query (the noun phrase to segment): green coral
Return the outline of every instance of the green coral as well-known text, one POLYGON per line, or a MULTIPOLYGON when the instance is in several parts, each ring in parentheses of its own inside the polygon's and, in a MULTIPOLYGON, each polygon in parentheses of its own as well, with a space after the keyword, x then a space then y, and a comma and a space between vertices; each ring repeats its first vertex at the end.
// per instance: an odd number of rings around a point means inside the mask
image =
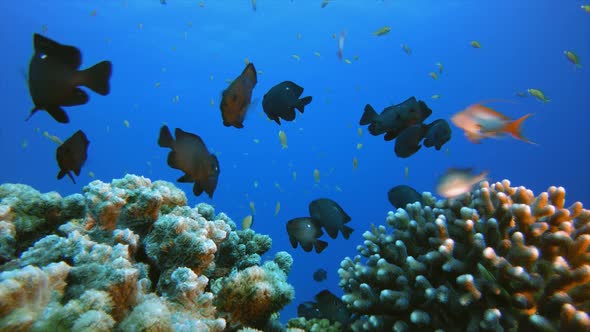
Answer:
POLYGON ((327 319, 320 319, 316 318, 308 320, 302 317, 291 319, 287 322, 287 327, 293 329, 300 329, 304 331, 315 332, 339 332, 344 330, 344 327, 338 322, 332 322, 327 319))

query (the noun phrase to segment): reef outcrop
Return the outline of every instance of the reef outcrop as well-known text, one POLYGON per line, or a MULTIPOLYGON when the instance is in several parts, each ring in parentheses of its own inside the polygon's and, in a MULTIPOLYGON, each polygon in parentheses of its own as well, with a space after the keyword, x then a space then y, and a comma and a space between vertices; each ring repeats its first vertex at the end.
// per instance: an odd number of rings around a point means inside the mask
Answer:
POLYGON ((583 208, 579 201, 565 207, 565 189, 560 187, 552 187, 537 196, 524 187, 512 187, 508 180, 496 183, 482 182, 474 191, 456 199, 438 201, 428 193, 423 193, 423 205, 417 202, 388 214, 385 225, 374 227, 363 234, 364 244, 357 247, 358 256, 344 259, 339 270, 340 285, 344 292, 342 299, 357 318, 351 326, 354 331, 549 331, 586 332, 590 330, 590 211, 583 208))
POLYGON ((189 207, 184 193, 170 183, 132 175, 108 183, 93 181, 83 189, 83 193, 64 197, 54 192, 43 194, 26 185, 4 184, 0 186, 0 331, 113 331, 216 331, 264 328, 294 296, 293 287, 285 281, 293 261, 287 252, 277 252, 273 261, 261 262, 260 256, 270 249, 272 242, 270 238, 250 230, 239 232, 230 217, 222 213, 216 215, 213 207, 205 204, 189 207))

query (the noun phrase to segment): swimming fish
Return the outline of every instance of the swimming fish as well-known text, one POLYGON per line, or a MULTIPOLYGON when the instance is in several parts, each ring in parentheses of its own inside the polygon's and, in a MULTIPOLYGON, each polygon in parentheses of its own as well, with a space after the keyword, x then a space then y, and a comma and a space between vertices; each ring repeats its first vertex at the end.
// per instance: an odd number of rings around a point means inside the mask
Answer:
POLYGON ((473 174, 473 170, 470 168, 462 169, 454 168, 450 168, 438 179, 436 187, 437 193, 443 197, 448 198, 452 198, 457 197, 471 191, 474 185, 484 180, 488 174, 487 170, 478 174, 473 174))
POLYGON ((79 176, 82 167, 87 159, 87 150, 90 142, 82 130, 78 130, 77 132, 63 142, 56 150, 56 159, 60 170, 57 176, 57 179, 61 179, 66 175, 72 180, 75 185, 76 182, 71 172, 73 171, 77 177, 79 176))
POLYGON ((282 130, 280 130, 278 135, 279 137, 280 142, 282 147, 282 149, 287 149, 288 147, 287 141, 287 137, 284 131, 282 130))
POLYGON ((420 143, 424 137, 427 130, 427 126, 421 123, 410 126, 410 127, 403 130, 395 140, 395 145, 394 149, 395 153, 398 157, 405 158, 409 157, 416 153, 422 146, 420 143))
POLYGON ((277 201, 275 207, 274 217, 275 216, 277 216, 279 214, 281 207, 280 201, 277 201))
POLYGON ((313 274, 313 279, 318 282, 319 282, 323 281, 327 279, 327 272, 325 269, 321 268, 318 268, 313 274))
POLYGON ((354 157, 353 158, 353 170, 356 170, 358 167, 358 160, 356 156, 354 157))
POLYGON ((400 45, 402 49, 405 53, 409 55, 412 54, 412 50, 409 46, 405 44, 402 44, 400 45))
POLYGON ((373 32, 373 35, 378 36, 382 36, 390 32, 391 31, 391 27, 387 26, 384 26, 373 32))
POLYGON ((351 219, 338 203, 330 199, 325 198, 322 198, 311 201, 309 205, 309 212, 312 219, 320 224, 326 231, 331 238, 335 239, 338 235, 338 231, 341 231, 344 238, 348 239, 353 231, 353 229, 345 225, 347 223, 351 221, 351 219))
POLYGON ((370 104, 366 105, 362 116, 359 122, 361 126, 369 124, 368 130, 372 135, 377 136, 385 133, 384 139, 387 141, 395 139, 403 130, 415 124, 422 123, 426 118, 432 114, 432 110, 422 101, 417 101, 415 97, 410 97, 402 103, 387 107, 378 115, 370 104))
POLYGON ((428 125, 427 131, 424 137, 424 146, 429 147, 434 146, 437 151, 440 150, 443 145, 450 140, 451 136, 451 129, 449 124, 446 120, 442 119, 437 119, 428 125))
POLYGON ((219 163, 217 158, 214 154, 210 153, 202 139, 197 135, 186 132, 178 128, 175 129, 175 135, 176 139, 173 138, 168 127, 165 125, 161 127, 158 142, 159 147, 166 147, 171 149, 167 159, 168 165, 172 168, 180 170, 186 173, 176 180, 182 183, 194 182, 193 191, 194 195, 198 196, 205 192, 212 198, 218 182, 218 178, 220 171, 219 163))
POLYGON ((439 74, 442 74, 443 72, 443 64, 440 62, 436 62, 435 64, 438 68, 439 74))
POLYGON ((330 0, 323 0, 321 4, 321 8, 324 8, 329 4, 330 0))
POLYGON ((346 305, 341 299, 326 289, 322 291, 315 295, 315 305, 320 313, 320 317, 328 320, 334 322, 339 322, 343 326, 348 326, 349 322, 351 318, 351 314, 346 305))
POLYGON ((247 215, 249 216, 244 217, 242 221, 242 230, 249 229, 252 227, 254 220, 254 219, 252 215, 247 215))
POLYGON ((549 102, 550 101, 541 90, 537 89, 531 88, 526 91, 531 95, 535 97, 537 99, 545 103, 549 102))
POLYGON ((61 123, 69 123, 69 117, 61 107, 87 104, 89 98, 86 92, 78 87, 84 86, 101 95, 108 95, 110 91, 109 81, 112 69, 111 61, 103 61, 85 70, 79 70, 81 63, 81 55, 80 50, 74 47, 60 44, 35 32, 34 37, 34 53, 29 65, 28 80, 29 90, 34 106, 26 120, 30 119, 38 110, 45 110, 57 121, 61 123))
POLYGON ((237 128, 243 128, 243 123, 248 109, 251 102, 252 91, 257 83, 257 74, 253 63, 248 63, 242 72, 222 93, 222 98, 220 106, 224 126, 233 126, 237 128))
POLYGON ((321 227, 317 221, 315 221, 308 217, 301 217, 299 218, 295 218, 288 221, 286 227, 290 242, 293 248, 297 248, 297 245, 300 244, 304 251, 309 252, 314 248, 315 248, 316 253, 320 253, 328 246, 327 242, 317 239, 324 234, 321 227))
POLYGON ((438 79, 438 75, 434 72, 430 72, 429 75, 432 79, 436 80, 438 79))
POLYGON ((320 171, 318 169, 314 169, 313 173, 314 181, 317 183, 321 182, 320 181, 320 171))
POLYGON ((304 113, 304 109, 312 100, 311 96, 300 98, 303 92, 304 88, 290 81, 285 81, 274 86, 264 95, 262 103, 263 109, 269 119, 273 120, 280 125, 280 118, 286 121, 293 121, 296 115, 295 108, 301 113, 304 113))
POLYGON ((471 41, 470 44, 473 48, 481 48, 481 44, 478 41, 474 40, 475 41, 471 41))
POLYGON ((578 56, 573 51, 569 51, 565 50, 564 53, 569 61, 574 64, 577 68, 581 67, 580 61, 578 56))
POLYGON ((581 5, 581 8, 586 12, 590 13, 590 5, 581 5))
POLYGON ((532 115, 531 113, 527 114, 516 120, 512 120, 506 116, 492 109, 481 104, 472 104, 464 110, 457 113, 451 118, 451 122, 456 126, 463 130, 468 139, 474 143, 478 143, 481 139, 493 137, 498 137, 505 134, 509 134, 518 139, 529 143, 533 143, 522 135, 521 130, 522 122, 532 115))
POLYGON ((422 195, 413 188, 409 186, 405 185, 399 185, 392 188, 388 191, 388 199, 391 204, 396 208, 405 208, 407 204, 418 202, 423 203, 422 195))

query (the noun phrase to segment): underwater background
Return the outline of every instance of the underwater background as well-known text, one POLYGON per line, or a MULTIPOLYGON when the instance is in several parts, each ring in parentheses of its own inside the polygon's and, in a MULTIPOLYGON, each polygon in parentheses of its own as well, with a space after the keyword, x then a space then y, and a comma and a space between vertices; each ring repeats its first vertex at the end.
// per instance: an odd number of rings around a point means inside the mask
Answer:
POLYGON ((579 1, 365 1, 332 0, 322 9, 320 1, 258 0, 255 12, 248 0, 198 1, 169 0, 165 6, 158 1, 36 1, 1 1, 0 40, 3 46, 0 85, 2 119, 0 129, 0 183, 25 183, 43 192, 56 190, 64 196, 80 192, 87 183, 97 179, 107 182, 129 173, 174 182, 181 174, 166 165, 167 150, 157 146, 158 129, 164 124, 198 134, 218 157, 221 171, 214 198, 191 195, 192 184, 175 184, 186 192, 190 205, 206 201, 238 223, 251 212, 250 201, 255 207, 253 230, 273 238, 272 252, 288 251, 295 260, 288 280, 295 288, 295 298, 281 313, 281 321, 296 316, 296 306, 326 288, 339 295, 337 270, 343 257, 356 255, 355 247, 363 241, 361 234, 375 224, 383 224, 388 211, 395 210, 386 198, 389 188, 404 183, 418 190, 435 192, 436 179, 450 167, 473 167, 477 171, 489 170, 489 181, 509 180, 539 193, 553 185, 566 187, 568 202, 580 201, 590 205, 590 131, 590 68, 590 15, 579 1), (495 109, 512 118, 534 113, 523 125, 525 135, 537 145, 509 138, 484 140, 480 145, 469 142, 460 129, 452 125, 452 139, 439 151, 423 148, 408 159, 397 158, 393 151, 394 143, 358 130, 364 105, 370 103, 378 112, 387 106, 405 101, 410 95, 426 102, 433 112, 429 120, 447 118, 470 105, 487 99, 508 99, 516 102, 494 104, 495 109), (105 98, 91 92, 89 104, 66 109, 72 122, 60 125, 43 111, 24 122, 32 105, 24 75, 32 53, 32 35, 36 32, 83 51, 83 69, 104 59, 113 62, 110 94, 105 98), (353 219, 348 225, 355 230, 349 239, 322 237, 330 244, 321 254, 291 248, 285 228, 287 220, 308 215, 308 202, 323 197, 335 199, 353 219), (246 57, 260 72, 252 98, 253 102, 242 129, 223 126, 219 109, 221 91, 242 71, 246 57), (289 79, 306 88, 302 96, 313 96, 313 101, 294 122, 273 123, 262 111, 261 98, 272 86, 289 79), (56 180, 55 143, 43 135, 43 131, 64 139, 82 128, 89 137, 88 159, 75 185, 67 178, 56 180), (520 97, 515 94, 531 88, 542 90, 551 101, 544 103, 531 96, 520 97), (337 58, 339 32, 346 31, 344 61, 337 58), (311 274, 320 267, 329 272, 326 281, 315 282, 311 274), (568 49, 580 57, 581 67, 574 66, 563 53, 568 49), (287 134, 288 148, 282 149, 278 135, 280 129, 287 134), (372 33, 385 25, 392 31, 379 37, 372 33), (438 72, 437 61, 445 68, 435 81, 428 72, 438 72), (409 45, 412 54, 405 53, 399 45, 409 45), (313 178, 314 168, 320 171, 319 181, 313 178), (469 45, 476 39, 482 48, 469 45), (359 167, 352 168, 355 156, 359 167))

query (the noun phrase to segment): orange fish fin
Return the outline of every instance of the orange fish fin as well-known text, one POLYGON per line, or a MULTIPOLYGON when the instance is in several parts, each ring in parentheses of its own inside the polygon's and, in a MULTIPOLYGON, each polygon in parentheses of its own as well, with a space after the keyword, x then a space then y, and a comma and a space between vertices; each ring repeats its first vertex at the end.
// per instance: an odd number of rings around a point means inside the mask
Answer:
POLYGON ((524 141, 528 143, 535 144, 537 143, 532 142, 522 135, 521 129, 522 122, 532 115, 532 113, 528 113, 520 118, 511 122, 510 122, 504 127, 502 131, 510 134, 514 137, 523 141, 524 141))
POLYGON ((477 134, 466 132, 465 134, 468 139, 473 143, 478 144, 480 143, 480 138, 481 140, 482 136, 477 134))

